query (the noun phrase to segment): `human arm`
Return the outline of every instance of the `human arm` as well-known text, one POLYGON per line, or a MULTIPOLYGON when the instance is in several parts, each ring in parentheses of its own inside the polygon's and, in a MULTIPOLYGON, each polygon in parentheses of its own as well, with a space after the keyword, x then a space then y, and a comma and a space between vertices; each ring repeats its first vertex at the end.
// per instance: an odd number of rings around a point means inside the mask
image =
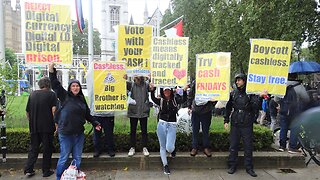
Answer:
POLYGON ((61 102, 64 102, 66 98, 67 94, 67 91, 63 88, 61 84, 57 78, 57 72, 55 67, 54 66, 55 64, 54 63, 50 63, 49 66, 49 76, 52 88, 61 102))
POLYGON ((152 86, 154 85, 152 84, 149 85, 153 87, 149 87, 152 89, 150 95, 151 93, 151 98, 153 102, 159 106, 160 106, 160 98, 155 97, 155 92, 156 88, 152 86))
POLYGON ((227 102, 226 107, 226 113, 224 117, 224 123, 226 129, 226 123, 227 125, 230 121, 230 116, 232 111, 233 105, 233 100, 232 95, 233 91, 232 93, 231 91, 229 101, 227 102))
POLYGON ((101 126, 99 122, 94 120, 93 121, 93 117, 90 113, 90 110, 84 98, 85 97, 83 97, 86 107, 85 119, 92 124, 93 127, 95 127, 95 129, 99 131, 101 130, 101 126))

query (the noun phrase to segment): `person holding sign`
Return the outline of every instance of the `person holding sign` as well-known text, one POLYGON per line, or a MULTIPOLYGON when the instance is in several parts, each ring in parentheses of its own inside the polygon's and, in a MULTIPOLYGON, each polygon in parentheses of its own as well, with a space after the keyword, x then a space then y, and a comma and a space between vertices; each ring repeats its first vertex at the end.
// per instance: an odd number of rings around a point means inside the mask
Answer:
MULTIPOLYGON (((143 76, 135 76, 134 78, 134 82, 128 82, 127 80, 127 89, 129 92, 129 98, 132 100, 129 102, 127 115, 130 119, 130 143, 131 147, 128 153, 128 156, 131 157, 135 154, 136 144, 136 134, 137 124, 140 119, 140 125, 141 129, 142 139, 143 152, 144 156, 149 156, 149 153, 147 147, 147 122, 149 115, 150 111, 149 92, 149 84, 143 76)), ((127 79, 127 77, 125 74, 124 78, 127 79)))
POLYGON ((226 106, 226 114, 224 118, 224 125, 225 129, 228 129, 229 118, 231 114, 230 146, 229 153, 228 164, 229 168, 227 172, 231 174, 235 173, 237 168, 238 152, 239 150, 240 138, 242 138, 244 147, 244 162, 247 173, 253 177, 257 177, 257 175, 253 169, 252 157, 253 145, 253 133, 254 113, 258 111, 262 104, 262 98, 267 94, 266 90, 260 93, 260 97, 256 95, 246 93, 246 75, 241 73, 235 76, 235 83, 236 87, 234 89, 230 94, 229 100, 226 106))
POLYGON ((192 149, 190 153, 191 156, 196 156, 198 152, 198 138, 200 127, 200 123, 201 123, 203 138, 203 148, 204 148, 203 152, 207 157, 211 157, 212 155, 210 148, 209 135, 209 131, 211 123, 212 113, 213 108, 216 103, 216 101, 212 102, 211 101, 199 102, 195 100, 195 90, 196 82, 194 81, 191 85, 188 102, 188 107, 190 112, 192 112, 191 118, 192 124, 192 149))
POLYGON ((51 83, 52 89, 54 90, 62 104, 55 114, 54 120, 58 133, 60 148, 60 156, 57 164, 56 173, 57 180, 60 179, 62 174, 67 167, 67 161, 69 157, 70 153, 72 153, 72 157, 75 161, 78 170, 80 169, 81 159, 83 149, 84 141, 84 125, 87 119, 97 130, 101 130, 101 126, 98 122, 93 120, 92 116, 90 114, 90 110, 83 94, 80 82, 77 80, 70 80, 68 90, 65 90, 60 83, 57 78, 57 72, 54 67, 54 63, 49 64, 49 75, 51 83))
POLYGON ((149 89, 152 89, 151 94, 151 98, 153 102, 159 106, 158 121, 157 130, 157 134, 160 146, 160 154, 164 169, 164 173, 168 175, 170 174, 170 172, 167 160, 167 152, 172 153, 175 148, 176 133, 177 125, 177 119, 178 105, 186 101, 187 97, 186 89, 189 87, 185 87, 183 90, 183 96, 177 95, 179 94, 174 94, 173 90, 169 87, 164 87, 161 91, 160 98, 155 97, 155 87, 151 84, 149 89))

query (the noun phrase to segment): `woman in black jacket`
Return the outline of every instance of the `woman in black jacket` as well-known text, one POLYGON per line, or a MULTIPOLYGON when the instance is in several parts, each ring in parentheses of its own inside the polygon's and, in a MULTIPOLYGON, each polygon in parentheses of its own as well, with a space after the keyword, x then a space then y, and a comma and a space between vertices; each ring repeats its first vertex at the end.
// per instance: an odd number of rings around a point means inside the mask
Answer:
POLYGON ((155 104, 157 104, 160 108, 158 116, 159 119, 157 127, 157 134, 160 146, 160 154, 161 158, 164 168, 164 174, 170 174, 170 171, 168 165, 167 159, 166 152, 172 153, 174 151, 175 147, 176 134, 177 122, 176 115, 178 111, 178 104, 182 104, 187 98, 186 88, 184 88, 184 92, 182 98, 179 94, 174 94, 173 90, 169 87, 165 87, 160 91, 161 97, 156 99, 155 94, 155 88, 151 85, 150 85, 153 90, 151 93, 151 98, 155 104))
POLYGON ((54 119, 59 138, 60 150, 60 156, 57 165, 56 172, 56 176, 58 180, 60 179, 62 174, 67 167, 66 163, 68 159, 70 153, 72 153, 72 157, 75 161, 76 165, 78 169, 80 168, 81 158, 83 148, 84 140, 84 125, 87 119, 97 130, 100 130, 101 128, 99 123, 92 120, 92 116, 90 114, 90 110, 83 94, 80 82, 77 80, 70 80, 69 86, 67 91, 63 88, 57 78, 56 71, 53 63, 49 65, 49 75, 51 82, 52 88, 55 92, 62 104, 60 108, 56 113, 54 119))

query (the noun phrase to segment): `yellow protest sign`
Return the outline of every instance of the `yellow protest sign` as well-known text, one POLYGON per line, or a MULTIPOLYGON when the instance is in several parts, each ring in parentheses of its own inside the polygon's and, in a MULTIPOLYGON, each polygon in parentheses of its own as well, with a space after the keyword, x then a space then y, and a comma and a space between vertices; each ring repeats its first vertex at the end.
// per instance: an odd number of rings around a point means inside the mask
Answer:
POLYGON ((229 101, 230 81, 230 65, 231 53, 227 52, 218 52, 218 53, 196 54, 196 87, 195 102, 199 101, 204 102, 212 100, 229 101))
POLYGON ((65 5, 61 5, 42 3, 37 3, 25 2, 25 25, 24 23, 25 31, 25 55, 26 63, 35 64, 46 64, 50 62, 54 62, 58 64, 72 64, 72 27, 70 13, 70 7, 65 5))
POLYGON ((118 49, 117 60, 126 62, 126 66, 127 74, 130 76, 136 75, 141 76, 150 76, 150 66, 151 52, 152 30, 152 26, 147 26, 125 25, 118 25, 118 49))
POLYGON ((187 83, 188 61, 188 50, 189 38, 187 37, 172 38, 162 37, 153 37, 152 50, 151 79, 153 84, 157 86, 183 86, 187 83))
POLYGON ((125 68, 125 64, 122 62, 104 62, 98 61, 100 62, 93 62, 93 79, 94 83, 93 88, 93 102, 94 112, 118 111, 122 111, 127 109, 126 81, 122 78, 126 73, 125 68))
POLYGON ((249 66, 246 91, 249 93, 258 93, 266 89, 270 94, 285 95, 288 72, 289 67, 290 63, 291 54, 293 43, 292 41, 277 41, 271 40, 253 39, 251 43, 250 57, 249 62, 249 66))

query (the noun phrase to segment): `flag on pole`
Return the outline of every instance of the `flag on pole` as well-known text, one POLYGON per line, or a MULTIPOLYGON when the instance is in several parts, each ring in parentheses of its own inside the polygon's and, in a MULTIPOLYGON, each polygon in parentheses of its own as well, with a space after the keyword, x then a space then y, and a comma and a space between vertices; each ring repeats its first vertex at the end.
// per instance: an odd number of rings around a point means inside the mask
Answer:
POLYGON ((75 0, 76 8, 77 19, 78 27, 81 33, 83 33, 85 26, 84 18, 83 17, 82 4, 82 0, 75 0))
POLYGON ((171 38, 174 37, 183 37, 183 20, 180 20, 179 23, 178 23, 173 27, 167 30, 165 30, 165 32, 166 36, 171 38))

